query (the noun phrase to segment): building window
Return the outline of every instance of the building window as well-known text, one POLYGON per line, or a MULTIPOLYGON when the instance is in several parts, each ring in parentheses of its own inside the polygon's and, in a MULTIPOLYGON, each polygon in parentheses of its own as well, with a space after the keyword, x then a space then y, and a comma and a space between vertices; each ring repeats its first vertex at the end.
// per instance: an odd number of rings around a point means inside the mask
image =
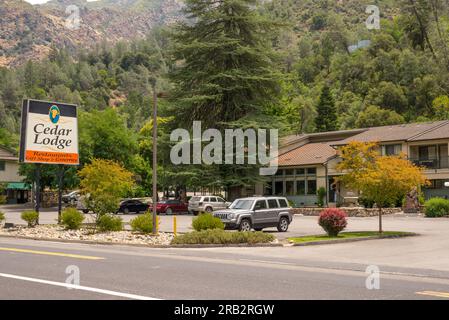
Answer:
POLYGON ((296 169, 296 175, 303 175, 301 176, 305 175, 305 169, 303 168, 299 169, 296 169))
POLYGON ((424 188, 429 189, 443 189, 444 187, 444 182, 445 184, 446 180, 437 179, 439 180, 430 180, 430 185, 429 185, 424 188))
POLYGON ((294 195, 294 182, 292 181, 286 181, 286 195, 294 195))
POLYGON ((317 184, 316 180, 307 180, 307 194, 310 195, 316 195, 317 191, 317 184))
POLYGON ((316 168, 307 168, 307 174, 310 175, 316 175, 316 168))
POLYGON ((283 174, 284 170, 278 169, 275 175, 278 176, 283 176, 283 174))
POLYGON ((0 161, 0 171, 5 171, 5 167, 6 165, 5 161, 0 161))
POLYGON ((286 169, 285 171, 285 175, 288 176, 293 176, 294 174, 294 169, 286 169))
POLYGON ((389 156, 398 155, 401 153, 402 149, 402 145, 400 144, 392 144, 390 145, 383 145, 382 148, 382 155, 385 156, 389 156))
POLYGON ((298 180, 300 181, 296 181, 296 182, 297 192, 296 190, 297 195, 305 195, 305 181, 303 180, 298 180))
POLYGON ((264 195, 273 195, 272 184, 271 182, 270 182, 266 184, 264 190, 264 195))
POLYGON ((275 195, 282 195, 284 194, 283 185, 283 181, 276 181, 275 184, 275 195))

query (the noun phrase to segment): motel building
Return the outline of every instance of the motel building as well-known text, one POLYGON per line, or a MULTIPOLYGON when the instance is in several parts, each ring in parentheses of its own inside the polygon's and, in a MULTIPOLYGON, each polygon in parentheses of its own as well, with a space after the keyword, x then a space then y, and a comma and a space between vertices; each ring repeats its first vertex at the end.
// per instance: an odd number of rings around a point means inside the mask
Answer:
POLYGON ((296 207, 317 206, 317 189, 323 186, 326 190, 326 205, 331 206, 346 203, 353 203, 357 201, 358 195, 356 191, 346 189, 341 185, 335 182, 335 178, 341 174, 336 170, 336 166, 341 159, 337 156, 337 149, 353 141, 368 142, 375 141, 379 143, 382 155, 395 155, 404 153, 410 161, 425 168, 425 174, 432 184, 423 189, 426 199, 437 197, 449 198, 449 187, 444 186, 449 180, 449 157, 448 153, 449 141, 449 120, 443 121, 387 126, 350 130, 288 136, 282 140, 278 160, 279 170, 267 185, 256 185, 254 191, 260 194, 285 196, 294 203, 296 207))
POLYGON ((24 203, 28 202, 30 194, 30 186, 22 181, 26 178, 19 175, 19 166, 18 159, 15 155, 14 152, 4 147, 0 146, 0 184, 4 186, 5 189, 0 196, 6 196, 6 200, 7 204, 13 204, 24 203))

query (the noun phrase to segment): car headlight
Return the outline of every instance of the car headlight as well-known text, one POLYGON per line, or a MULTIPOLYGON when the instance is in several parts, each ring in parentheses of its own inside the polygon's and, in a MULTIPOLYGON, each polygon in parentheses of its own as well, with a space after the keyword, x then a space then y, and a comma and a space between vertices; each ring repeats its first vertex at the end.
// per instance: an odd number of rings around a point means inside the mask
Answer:
POLYGON ((228 219, 232 219, 236 216, 235 215, 234 213, 230 213, 229 215, 228 213, 228 219))

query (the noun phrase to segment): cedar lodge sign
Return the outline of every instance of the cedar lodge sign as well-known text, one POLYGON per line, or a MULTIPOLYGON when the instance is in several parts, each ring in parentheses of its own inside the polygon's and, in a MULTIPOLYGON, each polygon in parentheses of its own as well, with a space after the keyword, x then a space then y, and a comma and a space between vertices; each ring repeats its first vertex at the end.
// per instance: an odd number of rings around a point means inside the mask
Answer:
POLYGON ((32 100, 24 100, 22 107, 20 154, 20 162, 31 163, 75 165, 79 165, 78 134, 77 106, 70 104, 32 100))

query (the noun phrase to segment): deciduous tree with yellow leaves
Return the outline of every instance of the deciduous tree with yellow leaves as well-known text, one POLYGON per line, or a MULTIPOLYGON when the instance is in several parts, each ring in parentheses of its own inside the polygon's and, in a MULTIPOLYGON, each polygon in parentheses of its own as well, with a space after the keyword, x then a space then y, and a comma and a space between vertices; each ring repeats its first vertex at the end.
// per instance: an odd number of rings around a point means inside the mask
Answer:
POLYGON ((128 171, 116 162, 110 160, 100 159, 94 159, 91 163, 85 166, 78 174, 81 179, 81 183, 80 184, 82 193, 86 195, 86 203, 97 215, 97 219, 104 214, 115 213, 119 207, 120 200, 131 190, 134 184, 132 173, 128 171))
POLYGON ((390 203, 393 199, 397 199, 405 195, 415 187, 419 187, 428 183, 421 167, 416 166, 405 158, 403 155, 387 156, 381 156, 379 152, 379 147, 377 143, 373 142, 366 143, 360 142, 352 142, 338 150, 342 159, 336 168, 344 174, 338 180, 349 188, 360 191, 364 196, 373 200, 376 204, 379 210, 379 233, 382 233, 382 209, 390 203))

